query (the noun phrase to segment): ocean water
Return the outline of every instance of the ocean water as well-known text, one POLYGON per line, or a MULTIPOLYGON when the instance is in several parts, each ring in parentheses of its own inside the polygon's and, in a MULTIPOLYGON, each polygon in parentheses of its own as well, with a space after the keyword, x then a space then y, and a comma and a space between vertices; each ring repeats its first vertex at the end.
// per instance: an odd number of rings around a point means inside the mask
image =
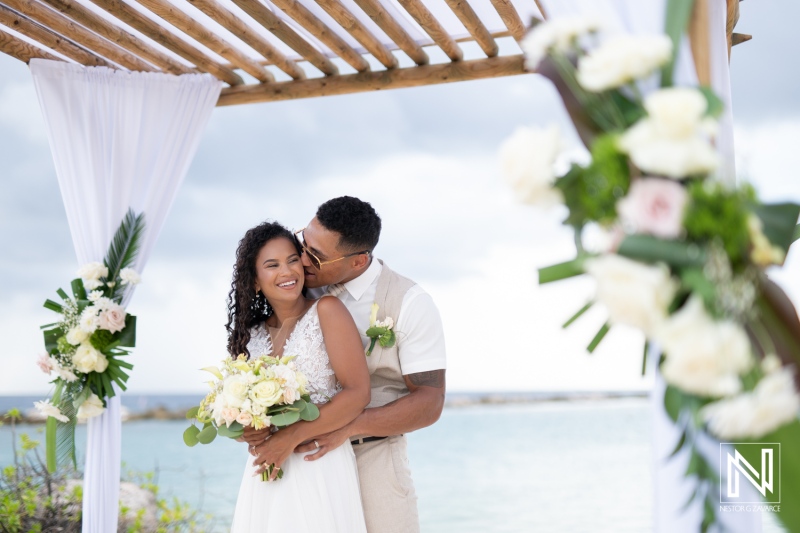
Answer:
MULTIPOLYGON (((649 410, 647 400, 635 398, 591 401, 552 402, 518 405, 480 405, 445 409, 439 423, 409 435, 409 456, 418 496, 422 531, 434 533, 468 533, 579 532, 638 533, 652 530, 652 503, 649 410)), ((123 470, 156 470, 163 495, 175 496, 215 515, 221 532, 231 516, 247 454, 245 444, 219 438, 207 446, 185 447, 181 437, 187 421, 127 421, 123 426, 123 470)), ((8 427, 0 427, 0 465, 10 462, 10 437, 8 427)), ((85 426, 78 429, 79 454, 85 447, 85 426)), ((766 517, 766 532, 781 531, 766 517)), ((35 436, 42 426, 19 428, 35 436)))

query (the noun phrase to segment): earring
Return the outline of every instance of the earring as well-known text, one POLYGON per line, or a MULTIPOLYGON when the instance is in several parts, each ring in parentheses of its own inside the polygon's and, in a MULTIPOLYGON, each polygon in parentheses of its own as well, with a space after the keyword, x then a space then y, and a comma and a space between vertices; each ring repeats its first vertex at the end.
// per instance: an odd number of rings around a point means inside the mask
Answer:
POLYGON ((272 315, 273 311, 271 306, 266 298, 263 293, 259 290, 256 294, 254 299, 251 305, 252 310, 261 314, 268 319, 272 315))

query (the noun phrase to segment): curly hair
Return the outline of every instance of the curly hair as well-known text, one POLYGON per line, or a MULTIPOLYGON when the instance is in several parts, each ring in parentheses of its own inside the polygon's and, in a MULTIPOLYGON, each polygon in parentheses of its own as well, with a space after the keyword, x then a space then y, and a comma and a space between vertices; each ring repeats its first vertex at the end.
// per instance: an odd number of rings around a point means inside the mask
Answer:
POLYGON ((228 351, 232 358, 242 354, 250 356, 247 345, 251 337, 250 329, 256 325, 265 321, 272 313, 272 309, 263 293, 255 290, 256 282, 256 261, 258 254, 265 244, 276 238, 287 238, 297 249, 297 253, 302 253, 293 235, 288 229, 276 222, 267 221, 248 230, 238 244, 232 278, 231 287, 227 300, 228 320, 226 327, 228 334, 228 351))
POLYGON ((327 201, 319 206, 316 215, 317 220, 327 229, 338 233, 340 237, 338 245, 340 249, 351 251, 374 250, 378 243, 381 230, 381 219, 372 206, 368 203, 356 198, 348 196, 341 196, 327 201))

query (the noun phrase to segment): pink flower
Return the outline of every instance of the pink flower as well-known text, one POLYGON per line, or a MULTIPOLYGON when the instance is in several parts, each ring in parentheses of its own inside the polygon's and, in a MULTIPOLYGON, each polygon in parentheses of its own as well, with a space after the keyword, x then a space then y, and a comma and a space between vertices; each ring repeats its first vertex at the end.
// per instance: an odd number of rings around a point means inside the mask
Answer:
POLYGON ((249 412, 245 411, 241 411, 237 417, 236 416, 236 421, 246 427, 252 425, 253 421, 253 417, 249 412))
POLYGON ((43 353, 39 355, 37 360, 37 364, 42 371, 46 374, 50 374, 55 368, 55 364, 53 359, 47 353, 43 353))
POLYGON ((126 313, 123 307, 117 304, 112 303, 99 314, 99 327, 114 333, 122 330, 125 326, 126 313))
POLYGON ((231 407, 231 408, 223 408, 220 414, 223 419, 228 427, 236 420, 240 413, 240 411, 236 408, 231 407))
POLYGON ((663 238, 677 238, 681 231, 684 212, 688 197, 684 187, 675 181, 655 178, 642 178, 633 182, 627 196, 618 202, 617 209, 621 220, 626 229, 631 229, 637 233, 648 233, 663 238))

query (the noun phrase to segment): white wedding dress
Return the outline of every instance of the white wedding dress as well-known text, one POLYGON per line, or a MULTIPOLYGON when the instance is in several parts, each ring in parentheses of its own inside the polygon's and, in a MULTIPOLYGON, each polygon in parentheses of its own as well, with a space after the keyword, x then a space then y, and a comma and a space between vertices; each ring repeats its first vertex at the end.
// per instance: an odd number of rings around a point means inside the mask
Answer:
MULTIPOLYGON (((356 460, 350 442, 346 441, 342 446, 330 451, 323 457, 314 461, 304 461, 304 454, 293 453, 282 466, 284 473, 282 479, 264 483, 259 476, 254 477, 253 456, 248 458, 240 488, 231 529, 231 533, 366 533, 357 474, 356 460)), ((318 405, 325 403, 340 390, 326 352, 315 303, 299 321, 285 344, 283 355, 296 355, 295 365, 308 379, 308 388, 312 401, 318 405)), ((252 329, 248 348, 252 358, 273 352, 269 332, 261 325, 252 329)))

